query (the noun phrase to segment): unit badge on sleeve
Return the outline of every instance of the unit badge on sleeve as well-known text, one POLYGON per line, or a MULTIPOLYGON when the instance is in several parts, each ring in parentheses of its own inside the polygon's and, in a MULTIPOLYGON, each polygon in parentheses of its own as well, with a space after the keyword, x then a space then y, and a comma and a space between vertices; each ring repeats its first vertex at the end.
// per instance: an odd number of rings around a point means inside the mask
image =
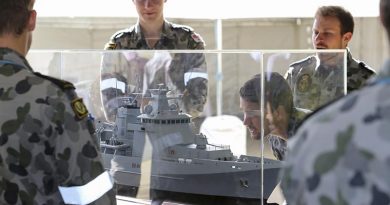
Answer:
POLYGON ((77 118, 77 119, 81 120, 82 119, 88 115, 88 111, 82 100, 82 98, 78 98, 76 99, 71 102, 71 106, 77 118))
POLYGON ((198 42, 203 42, 203 40, 200 36, 200 35, 194 33, 190 35, 192 36, 191 37, 195 42, 200 43, 198 42))

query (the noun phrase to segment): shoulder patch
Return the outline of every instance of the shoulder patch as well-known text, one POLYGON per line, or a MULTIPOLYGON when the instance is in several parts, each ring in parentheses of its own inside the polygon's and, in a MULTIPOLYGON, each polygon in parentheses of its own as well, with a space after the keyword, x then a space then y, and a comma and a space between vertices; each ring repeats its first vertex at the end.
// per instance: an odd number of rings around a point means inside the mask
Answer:
POLYGON ((84 103, 83 102, 82 98, 76 98, 78 99, 74 99, 71 103, 71 106, 75 114, 76 118, 80 120, 84 118, 88 115, 88 111, 84 103))
POLYGON ((316 58, 315 60, 315 56, 310 56, 306 58, 299 61, 295 62, 291 64, 290 63, 290 67, 292 67, 303 66, 308 65, 314 62, 315 62, 316 58))
POLYGON ((44 75, 38 72, 34 72, 35 75, 45 79, 48 80, 53 83, 59 87, 60 87, 61 90, 74 89, 75 89, 74 85, 71 83, 67 81, 55 78, 50 76, 44 75))
POLYGON ((192 32, 191 37, 196 43, 204 42, 202 38, 199 34, 193 33, 192 32))
POLYGON ((35 75, 45 79, 51 82, 56 85, 67 95, 71 102, 71 106, 73 111, 75 115, 76 120, 80 120, 88 116, 88 111, 85 105, 82 100, 82 98, 77 97, 77 95, 75 92, 75 88, 73 84, 67 81, 66 81, 48 76, 42 74, 37 72, 34 72, 35 75))
POLYGON ((104 50, 112 50, 116 49, 117 45, 118 44, 114 43, 110 42, 111 43, 107 43, 104 48, 104 50))

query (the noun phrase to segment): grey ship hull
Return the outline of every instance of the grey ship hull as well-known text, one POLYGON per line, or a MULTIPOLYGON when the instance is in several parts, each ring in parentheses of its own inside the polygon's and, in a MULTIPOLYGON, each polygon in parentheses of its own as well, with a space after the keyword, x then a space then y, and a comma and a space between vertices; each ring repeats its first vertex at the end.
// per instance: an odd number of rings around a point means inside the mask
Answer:
POLYGON ((135 197, 137 194, 138 189, 140 185, 141 176, 141 172, 140 167, 142 159, 141 157, 135 157, 107 154, 102 153, 104 168, 108 170, 113 177, 117 186, 119 187, 123 187, 123 193, 129 193, 124 195, 135 197))
MULTIPOLYGON (((214 196, 249 199, 261 199, 261 168, 259 163, 254 163, 230 161, 206 160, 193 159, 190 164, 189 162, 180 163, 175 160, 152 160, 151 189, 166 192, 179 193, 195 195, 214 196)), ((116 184, 134 190, 140 186, 141 173, 140 166, 142 158, 107 154, 102 154, 104 167, 109 170, 115 180, 116 184)), ((269 167, 265 165, 264 174, 264 198, 268 198, 277 183, 279 166, 269 167)), ((134 197, 137 193, 130 195, 134 197)))
MULTIPOLYGON (((228 161, 206 160, 192 160, 190 164, 184 164, 162 160, 154 160, 152 166, 151 188, 157 190, 204 195, 231 197, 236 198, 261 199, 261 168, 259 163, 255 163, 228 161)), ((264 194, 263 198, 268 198, 277 184, 279 166, 269 167, 265 166, 264 173, 264 194)))

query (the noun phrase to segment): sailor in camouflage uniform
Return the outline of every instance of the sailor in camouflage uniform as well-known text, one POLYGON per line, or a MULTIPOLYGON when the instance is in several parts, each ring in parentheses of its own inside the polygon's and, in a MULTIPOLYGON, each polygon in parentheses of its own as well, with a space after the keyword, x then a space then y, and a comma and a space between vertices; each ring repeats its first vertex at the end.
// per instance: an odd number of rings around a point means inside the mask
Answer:
MULTIPOLYGON (((264 83, 265 97, 264 102, 266 105, 265 109, 264 134, 268 140, 274 155, 279 160, 283 160, 286 150, 286 142, 289 137, 293 135, 298 125, 307 113, 301 109, 295 109, 293 106, 291 89, 283 77, 279 73, 273 72, 268 76, 266 72, 266 79, 269 79, 264 83)), ((244 113, 244 123, 248 128, 253 139, 260 139, 261 135, 260 119, 261 79, 261 75, 256 75, 244 84, 240 89, 240 106, 244 113)))
POLYGON ((195 33, 191 27, 186 26, 172 23, 164 19, 163 23, 161 33, 157 42, 152 47, 148 44, 147 40, 142 31, 140 22, 127 29, 121 30, 117 32, 111 37, 110 41, 106 44, 105 49, 111 50, 118 49, 136 49, 141 50, 154 49, 163 50, 186 49, 204 49, 204 43, 202 39, 199 34, 195 33))
MULTIPOLYGON (((197 117, 203 110, 207 95, 207 74, 205 56, 201 53, 175 53, 167 56, 161 51, 156 52, 155 56, 145 64, 138 65, 139 72, 128 73, 129 68, 128 63, 122 63, 130 61, 124 56, 136 52, 126 51, 119 53, 108 53, 104 56, 102 68, 102 74, 115 72, 121 74, 127 79, 126 88, 136 88, 144 91, 151 88, 156 88, 160 84, 165 84, 177 94, 183 94, 183 111, 190 113, 193 117, 197 117)), ((194 32, 192 28, 186 26, 174 24, 164 19, 163 12, 164 0, 133 0, 139 14, 139 18, 137 24, 128 29, 121 30, 114 34, 104 48, 110 50, 156 49, 161 50, 184 49, 204 49, 204 42, 200 36, 194 32)), ((125 93, 137 92, 139 90, 129 89, 125 93)), ((103 78, 101 84, 105 85, 102 90, 108 87, 103 78)))
MULTIPOLYGON (((282 184, 283 191, 289 205, 322 205, 326 204, 365 205, 390 205, 390 142, 389 138, 390 100, 390 61, 388 61, 375 78, 369 81, 365 87, 358 91, 353 92, 345 97, 321 109, 309 118, 298 130, 297 135, 288 142, 289 146, 282 184)), ((381 18, 389 37, 390 25, 390 0, 381 0, 381 18)))
POLYGON ((32 9, 35 1, 15 0, 0 0, 0 12, 2 16, 0 23, 0 101, 1 113, 0 124, 1 128, 0 141, 0 204, 29 204, 34 205, 53 204, 116 204, 114 194, 112 190, 112 181, 108 173, 104 170, 98 149, 97 140, 93 137, 94 127, 88 116, 88 112, 81 99, 77 97, 74 86, 70 83, 36 73, 31 68, 25 58, 31 44, 32 32, 35 28, 36 12, 32 9))
MULTIPOLYGON (((286 74, 286 78, 293 91, 294 99, 294 103, 296 107, 314 110, 320 106, 332 100, 344 95, 344 89, 343 56, 335 53, 320 53, 316 56, 311 56, 301 61, 291 64, 289 69, 286 74)), ((363 63, 353 58, 347 46, 352 37, 354 24, 352 15, 347 11, 340 7, 336 6, 323 6, 318 9, 314 20, 312 39, 314 48, 319 49, 346 49, 347 53, 347 93, 362 87, 367 79, 374 74, 373 70, 363 63)))

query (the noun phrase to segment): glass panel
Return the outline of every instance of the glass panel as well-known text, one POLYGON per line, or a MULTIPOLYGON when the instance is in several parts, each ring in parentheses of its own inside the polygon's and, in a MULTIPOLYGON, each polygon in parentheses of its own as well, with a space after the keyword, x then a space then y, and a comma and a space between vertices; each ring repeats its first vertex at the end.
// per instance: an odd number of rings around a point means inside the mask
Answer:
MULTIPOLYGON (((287 140, 293 137, 296 130, 305 117, 320 107, 346 94, 347 89, 346 84, 346 62, 347 56, 344 50, 323 50, 319 51, 306 51, 308 52, 296 51, 264 52, 263 75, 254 79, 264 80, 263 86, 259 92, 262 94, 262 110, 264 110, 264 119, 263 123, 264 133, 264 144, 270 147, 265 149, 265 157, 275 158, 279 160, 283 160, 286 154, 287 140)), ((264 179, 264 186, 267 187, 267 179, 264 179)), ((266 176, 268 170, 264 168, 264 176, 266 176)))
POLYGON ((316 63, 312 70, 305 68, 303 73, 285 81, 283 77, 293 62, 312 56, 328 57, 337 52, 315 56, 314 51, 153 51, 138 51, 31 51, 28 58, 33 68, 37 71, 69 81, 75 84, 79 96, 83 97, 85 103, 96 122, 96 130, 100 145, 104 166, 108 169, 115 179, 117 194, 128 198, 118 198, 118 200, 146 200, 148 204, 153 200, 157 202, 168 201, 190 204, 264 204, 268 198, 278 202, 283 201, 283 196, 272 197, 273 191, 279 182, 278 173, 282 163, 273 154, 269 144, 281 143, 280 137, 288 138, 290 133, 285 124, 278 126, 282 122, 290 122, 290 118, 282 115, 289 113, 280 109, 276 101, 295 110, 310 112, 330 100, 344 94, 346 90, 345 85, 344 52, 339 53, 343 58, 332 71, 325 74, 317 72, 331 63, 316 63), (291 97, 283 94, 282 89, 292 89, 291 97), (309 94, 314 104, 302 102, 309 94), (255 74, 260 79, 250 84, 255 74), (269 90, 268 85, 276 85, 277 89, 269 90), (248 81, 252 88, 246 88, 248 81), (270 133, 276 140, 270 140, 270 133), (280 76, 274 81, 274 75, 280 76), (283 96, 273 97, 279 93, 283 96), (335 88, 334 93, 330 88, 335 88))

